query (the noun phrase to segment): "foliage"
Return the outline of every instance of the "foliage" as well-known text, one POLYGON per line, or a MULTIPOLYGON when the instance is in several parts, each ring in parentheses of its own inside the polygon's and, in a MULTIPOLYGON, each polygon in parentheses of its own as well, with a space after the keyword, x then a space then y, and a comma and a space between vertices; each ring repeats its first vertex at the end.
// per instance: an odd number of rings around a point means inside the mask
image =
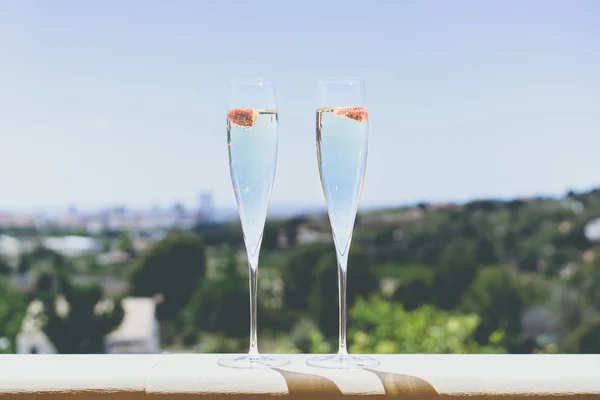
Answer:
POLYGON ((188 333, 201 331, 220 332, 228 336, 238 337, 248 335, 249 307, 249 295, 248 278, 240 273, 235 252, 230 248, 223 264, 219 266, 219 275, 214 279, 205 279, 194 293, 183 313, 184 324, 188 333))
POLYGON ((123 309, 119 301, 115 302, 102 299, 102 289, 96 285, 80 285, 70 282, 63 274, 59 274, 59 291, 50 296, 43 299, 44 311, 41 317, 43 322, 43 330, 60 354, 77 354, 104 353, 104 336, 117 328, 121 322, 124 314, 123 309))
POLYGON ((416 308, 424 304, 431 304, 434 298, 433 283, 433 274, 430 268, 419 267, 406 270, 401 276, 392 297, 396 301, 402 304, 407 311, 411 311, 416 308))
MULTIPOLYGON (((241 269, 235 251, 231 248, 225 248, 225 255, 217 266, 216 276, 204 279, 195 292, 182 313, 182 319, 184 330, 184 336, 190 343, 195 343, 198 338, 198 332, 204 333, 208 332, 225 335, 231 338, 246 338, 249 333, 249 298, 248 269, 245 265, 241 269)), ((260 294, 257 299, 258 327, 264 326, 268 329, 282 329, 289 327, 289 317, 265 305, 265 296, 260 294)))
POLYGON ((475 242, 475 257, 478 264, 483 265, 492 265, 498 262, 499 258, 497 252, 494 242, 490 238, 486 237, 479 237, 475 242))
POLYGON ((37 275, 35 282, 35 286, 34 292, 39 296, 49 295, 53 292, 58 289, 57 284, 56 273, 51 270, 40 270, 37 275))
POLYGON ((330 340, 328 341, 319 330, 312 320, 305 318, 297 322, 290 333, 290 335, 281 340, 279 344, 280 351, 290 354, 299 353, 312 353, 316 354, 321 353, 330 353, 334 350, 330 340))
POLYGON ((475 256, 475 246, 471 242, 464 240, 455 240, 449 244, 442 254, 440 264, 435 271, 433 283, 437 304, 441 309, 448 310, 452 309, 458 305, 461 297, 470 285, 477 273, 477 266, 475 256))
MULTIPOLYGON (((586 223, 600 216, 600 188, 556 199, 538 197, 505 201, 485 199, 462 204, 421 204, 362 213, 356 224, 348 271, 348 303, 352 306, 357 296, 368 300, 374 294, 391 300, 389 314, 413 324, 418 335, 432 335, 418 324, 421 319, 436 326, 445 322, 460 332, 460 346, 452 344, 454 351, 475 351, 477 345, 486 351, 501 344, 510 352, 553 352, 585 348, 583 339, 574 340, 575 332, 582 332, 585 320, 593 317, 600 309, 600 247, 585 235, 586 223), (523 316, 528 326, 521 326, 523 316)), ((197 351, 238 350, 248 342, 248 287, 246 266, 236 260, 233 252, 243 248, 243 237, 238 220, 222 224, 202 224, 194 229, 196 234, 175 232, 141 255, 132 255, 135 270, 129 275, 131 265, 94 266, 85 257, 65 260, 61 255, 39 246, 31 253, 22 255, 17 271, 36 276, 35 297, 45 300, 61 290, 56 271, 82 281, 105 277, 113 279, 128 276, 132 294, 146 296, 162 293, 165 299, 158 312, 161 322, 161 334, 165 342, 193 346, 197 351), (230 253, 222 258, 222 247, 230 248, 230 253)), ((285 351, 333 351, 338 328, 337 271, 334 246, 330 243, 300 244, 297 233, 304 231, 330 232, 327 216, 323 215, 268 220, 265 226, 261 256, 259 310, 260 336, 279 335, 275 340, 285 351)), ((360 328, 351 321, 351 342, 356 346, 367 336, 366 350, 385 351, 391 340, 399 351, 407 351, 402 341, 397 341, 391 318, 387 317, 360 328)), ((131 237, 118 231, 101 234, 106 249, 132 250, 131 237)), ((39 237, 40 231, 10 228, 6 233, 29 238, 39 237)), ((428 343, 428 352, 449 351, 443 340, 438 348, 428 343)), ((410 334, 399 332, 399 337, 417 351, 424 349, 404 337, 410 334)), ((456 335, 455 331, 440 328, 445 338, 456 335)), ((40 234, 65 234, 56 230, 40 234)))
POLYGON ((290 251, 287 261, 282 272, 282 278, 284 286, 283 301, 283 308, 290 311, 306 311, 309 307, 309 298, 315 278, 315 272, 320 261, 323 255, 328 254, 335 254, 335 248, 328 244, 312 244, 305 246, 301 246, 290 251))
POLYGON ((32 267, 34 263, 33 257, 28 253, 22 253, 19 258, 19 262, 17 268, 17 272, 20 274, 25 274, 31 271, 32 267))
POLYGON ((12 274, 13 270, 13 269, 2 255, 0 255, 0 275, 8 275, 12 274))
POLYGON ((142 254, 135 266, 130 279, 131 293, 136 296, 153 296, 159 294, 163 296, 164 301, 158 306, 157 315, 160 320, 170 319, 175 320, 183 308, 187 305, 193 294, 204 277, 206 268, 205 251, 204 245, 197 235, 185 232, 173 232, 142 254))
POLYGON ((569 286, 577 290, 583 294, 591 305, 600 311, 600 258, 598 252, 594 252, 593 255, 594 259, 589 262, 582 263, 574 274, 569 280, 569 286))
POLYGON ((12 287, 5 277, 0 277, 0 338, 7 338, 9 343, 9 348, 0 348, 0 353, 14 351, 16 337, 19 331, 22 320, 26 310, 26 305, 25 300, 21 293, 12 287))
MULTIPOLYGON (((323 256, 319 262, 315 271, 315 279, 310 296, 310 313, 315 319, 321 331, 327 338, 337 334, 339 322, 338 311, 338 287, 337 283, 338 271, 336 256, 330 253, 323 256)), ((371 265, 370 259, 365 249, 358 245, 352 246, 348 256, 346 297, 348 309, 352 306, 358 296, 367 296, 377 290, 379 286, 379 280, 371 265)))
POLYGON ((600 318, 596 317, 596 318, 583 322, 577 329, 567 336, 561 349, 566 353, 587 354, 596 354, 600 353, 600 318))
POLYGON ((119 236, 116 241, 115 248, 119 251, 124 252, 132 256, 135 255, 135 250, 132 239, 131 239, 130 235, 125 232, 122 232, 119 236))
POLYGON ((63 269, 67 264, 65 259, 62 255, 55 251, 50 249, 43 246, 37 246, 30 254, 31 259, 33 259, 37 263, 43 262, 49 267, 54 270, 63 269))
POLYGON ((289 245, 291 247, 295 247, 297 244, 297 238, 298 230, 299 226, 300 226, 308 221, 308 218, 304 216, 298 216, 293 218, 292 218, 285 222, 283 229, 289 245))
POLYGON ((558 328, 557 334, 561 337, 565 337, 583 323, 586 318, 589 302, 585 299, 585 294, 576 289, 560 284, 555 284, 544 303, 544 307, 549 310, 556 317, 558 328))
POLYGON ((262 247, 263 251, 275 250, 280 247, 279 244, 279 237, 282 236, 287 242, 287 247, 294 248, 297 244, 296 238, 297 236, 299 226, 307 222, 307 218, 303 216, 298 216, 285 220, 268 220, 265 225, 262 243, 262 247))
POLYGON ((468 313, 474 313, 480 316, 481 320, 476 336, 479 341, 484 343, 494 331, 501 330, 505 333, 505 346, 509 346, 516 340, 521 331, 521 320, 522 314, 528 302, 526 298, 528 289, 519 278, 506 267, 499 266, 485 268, 478 271, 476 278, 463 296, 461 302, 461 309, 468 313))
POLYGON ((488 353, 504 353, 505 349, 498 343, 502 341, 503 331, 493 332, 487 345, 480 345, 472 337, 479 324, 480 320, 476 314, 458 314, 439 310, 430 305, 421 306, 408 313, 401 304, 385 301, 380 298, 375 297, 368 300, 359 299, 351 310, 350 351, 357 353, 440 353, 463 354, 488 353))
POLYGON ((238 248, 243 245, 243 236, 239 222, 232 223, 216 225, 210 224, 205 224, 197 226, 194 230, 199 236, 204 243, 208 246, 226 245, 238 248))

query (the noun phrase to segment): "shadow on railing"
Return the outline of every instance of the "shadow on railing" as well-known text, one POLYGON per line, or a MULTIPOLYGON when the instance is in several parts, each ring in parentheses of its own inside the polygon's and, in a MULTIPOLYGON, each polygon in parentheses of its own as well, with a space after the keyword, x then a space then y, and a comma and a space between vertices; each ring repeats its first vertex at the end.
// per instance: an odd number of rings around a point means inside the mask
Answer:
POLYGON ((431 384, 425 380, 414 376, 375 370, 368 370, 377 376, 382 383, 387 397, 394 398, 402 398, 410 400, 423 399, 438 399, 442 397, 439 394, 431 384))
POLYGON ((313 399, 333 399, 342 397, 342 392, 334 382, 327 378, 318 375, 294 372, 292 371, 280 369, 274 369, 283 376, 286 382, 290 396, 305 397, 309 396, 313 399))
POLYGON ((336 384, 331 380, 322 376, 312 374, 300 373, 282 369, 274 369, 284 377, 287 385, 289 394, 291 398, 298 398, 300 397, 321 400, 336 399, 350 399, 354 398, 359 399, 380 398, 400 398, 408 400, 434 400, 442 398, 432 385, 423 379, 413 376, 369 369, 365 370, 376 375, 382 383, 385 394, 358 395, 344 395, 336 384))

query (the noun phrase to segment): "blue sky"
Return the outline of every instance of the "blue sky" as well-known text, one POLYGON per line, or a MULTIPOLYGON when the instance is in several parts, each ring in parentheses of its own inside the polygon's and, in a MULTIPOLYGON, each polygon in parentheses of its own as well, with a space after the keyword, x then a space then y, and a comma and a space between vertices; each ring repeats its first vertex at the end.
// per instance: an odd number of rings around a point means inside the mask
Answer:
POLYGON ((318 179, 314 133, 317 79, 326 76, 359 76, 366 80, 371 129, 369 161, 362 200, 364 206, 397 204, 422 200, 441 201, 493 196, 507 197, 540 193, 559 194, 570 188, 585 188, 600 184, 600 2, 592 0, 430 1, 426 0, 352 1, 250 1, 118 0, 84 1, 5 0, 0 2, 0 208, 61 207, 74 203, 81 207, 111 204, 152 205, 181 201, 193 205, 200 190, 212 190, 218 206, 235 206, 228 170, 225 122, 230 78, 259 77, 276 81, 279 96, 280 128, 279 164, 272 200, 273 205, 320 205, 324 202, 318 179))

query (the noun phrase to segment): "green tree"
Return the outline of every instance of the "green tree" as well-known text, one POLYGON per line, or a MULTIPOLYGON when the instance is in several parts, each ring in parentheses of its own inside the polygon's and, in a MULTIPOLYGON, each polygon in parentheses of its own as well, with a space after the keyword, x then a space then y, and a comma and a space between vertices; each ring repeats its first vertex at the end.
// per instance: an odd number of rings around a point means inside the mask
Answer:
POLYGON ((13 269, 5 258, 1 255, 0 256, 0 275, 9 275, 13 273, 13 269))
POLYGON ((19 274, 27 274, 32 268, 34 260, 32 258, 31 254, 26 253, 22 253, 19 258, 19 262, 18 265, 17 270, 19 274))
POLYGON ((565 337, 580 326, 585 320, 589 310, 589 304, 586 300, 584 293, 577 289, 560 284, 556 284, 553 288, 543 305, 548 310, 556 317, 559 330, 559 337, 565 337))
POLYGON ((461 309, 465 312, 478 314, 482 321, 477 330, 477 339, 484 344, 494 331, 501 330, 505 333, 505 340, 504 345, 509 348, 517 339, 521 332, 521 321, 522 313, 527 305, 525 289, 527 289, 521 282, 518 276, 505 267, 500 266, 481 269, 461 300, 461 309))
POLYGON ((277 249, 279 246, 279 237, 281 229, 282 223, 281 221, 276 220, 274 221, 266 221, 263 233, 261 248, 263 252, 277 249))
POLYGON ((65 258, 59 253, 55 251, 40 245, 35 248, 30 254, 30 258, 34 263, 38 264, 42 263, 48 266, 52 269, 55 270, 61 269, 67 265, 65 258))
POLYGON ((202 224, 196 227, 194 230, 200 237, 207 246, 216 246, 225 244, 237 248, 243 245, 243 235, 239 222, 218 225, 210 224, 202 224))
POLYGON ((104 337, 120 325, 124 313, 120 301, 103 300, 102 289, 97 285, 80 285, 72 283, 64 274, 59 274, 59 290, 55 292, 53 296, 48 296, 42 299, 44 307, 42 318, 43 330, 60 354, 95 354, 104 352, 104 337))
POLYGON ((330 244, 321 244, 319 243, 298 247, 289 251, 289 255, 282 272, 282 278, 284 286, 283 301, 283 308, 292 311, 306 312, 309 307, 309 299, 314 282, 316 269, 323 256, 327 254, 335 254, 335 248, 330 244))
POLYGON ((115 248, 119 251, 124 252, 130 255, 130 256, 134 256, 135 254, 135 250, 132 239, 131 238, 129 234, 125 232, 122 232, 119 236, 116 241, 115 248))
POLYGON ((566 353, 581 354, 596 354, 600 353, 600 318, 596 317, 596 318, 583 322, 577 329, 567 336, 561 346, 562 351, 566 353))
POLYGON ((507 203, 507 207, 510 212, 516 216, 517 213, 525 206, 526 206, 526 202, 523 200, 519 199, 515 199, 507 203))
MULTIPOLYGON (((350 312, 351 325, 349 335, 351 352, 380 354, 419 353, 439 354, 444 353, 459 354, 506 353, 505 349, 496 343, 502 339, 502 332, 494 332, 489 345, 480 345, 473 339, 473 335, 479 323, 479 317, 474 314, 456 314, 440 310, 430 305, 424 305, 410 312, 405 311, 401 304, 387 301, 377 297, 373 297, 368 300, 359 298, 350 312)), ((324 348, 321 338, 313 336, 313 353, 324 348)))
POLYGON ((518 263, 520 270, 525 271, 536 272, 538 268, 539 257, 537 253, 534 249, 530 249, 523 252, 518 259, 518 263))
POLYGON ((484 265, 491 265, 497 263, 499 258, 493 241, 486 237, 482 237, 475 241, 476 260, 479 264, 484 265))
POLYGON ((477 266, 475 256, 475 249, 471 242, 464 240, 455 240, 449 244, 442 254, 439 267, 435 270, 433 284, 438 307, 447 310, 453 309, 459 302, 461 297, 470 285, 477 273, 477 266))
POLYGON ((392 297, 396 301, 401 303, 407 311, 411 311, 416 308, 424 304, 432 303, 434 297, 433 288, 433 275, 431 269, 422 267, 411 268, 404 272, 400 278, 397 286, 392 297))
POLYGON ((157 317, 161 320, 176 320, 180 312, 187 304, 204 277, 206 265, 205 254, 205 248, 201 240, 195 234, 184 232, 173 232, 142 254, 135 266, 130 279, 131 293, 136 296, 153 296, 160 293, 164 300, 157 308, 157 317))
POLYGON ((600 255, 597 250, 592 262, 582 263, 573 275, 568 282, 569 286, 579 291, 583 295, 587 302, 598 310, 600 310, 600 255))
POLYGON ((562 247, 557 247, 547 259, 548 264, 545 272, 547 276, 556 276, 562 267, 569 262, 577 260, 580 256, 580 252, 573 247, 565 246, 560 246, 562 247))
MULTIPOLYGON (((338 268, 335 254, 327 254, 321 260, 316 268, 314 285, 310 295, 310 306, 311 312, 323 334, 328 338, 337 334, 339 324, 338 307, 338 268)), ((357 244, 352 246, 348 256, 347 291, 347 303, 348 309, 352 306, 358 296, 368 296, 379 288, 379 280, 371 264, 370 258, 363 247, 357 244)))
POLYGON ((248 277, 240 273, 236 255, 234 249, 229 249, 223 263, 218 268, 218 275, 213 279, 205 279, 195 292, 183 313, 185 331, 186 335, 193 335, 199 331, 219 332, 231 337, 240 337, 248 334, 249 308, 249 296, 248 277))
POLYGON ((297 244, 297 238, 298 228, 309 220, 306 216, 298 216, 287 221, 285 225, 285 232, 288 242, 289 247, 295 247, 297 244))
POLYGON ((23 295, 11 285, 9 281, 4 277, 0 277, 0 338, 7 338, 10 344, 9 348, 4 349, 0 349, 0 353, 7 352, 14 352, 16 337, 19 331, 26 309, 26 304, 23 295))
POLYGON ((38 297, 47 295, 52 293, 58 289, 57 285, 56 272, 46 269, 41 269, 37 274, 35 282, 34 291, 38 297))

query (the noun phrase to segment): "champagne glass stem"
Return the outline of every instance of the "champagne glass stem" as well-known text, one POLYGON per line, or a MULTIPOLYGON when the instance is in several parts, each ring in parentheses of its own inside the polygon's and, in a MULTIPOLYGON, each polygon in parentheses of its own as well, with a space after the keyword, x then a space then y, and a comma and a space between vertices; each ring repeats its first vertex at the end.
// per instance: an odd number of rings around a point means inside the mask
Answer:
POLYGON ((347 304, 346 297, 347 273, 348 251, 344 254, 338 253, 337 257, 338 261, 338 279, 339 301, 339 342, 338 355, 348 355, 346 333, 347 326, 347 304))
POLYGON ((249 356, 258 356, 259 354, 258 350, 257 335, 257 284, 258 266, 257 260, 251 260, 249 263, 249 283, 250 305, 250 335, 249 356))

